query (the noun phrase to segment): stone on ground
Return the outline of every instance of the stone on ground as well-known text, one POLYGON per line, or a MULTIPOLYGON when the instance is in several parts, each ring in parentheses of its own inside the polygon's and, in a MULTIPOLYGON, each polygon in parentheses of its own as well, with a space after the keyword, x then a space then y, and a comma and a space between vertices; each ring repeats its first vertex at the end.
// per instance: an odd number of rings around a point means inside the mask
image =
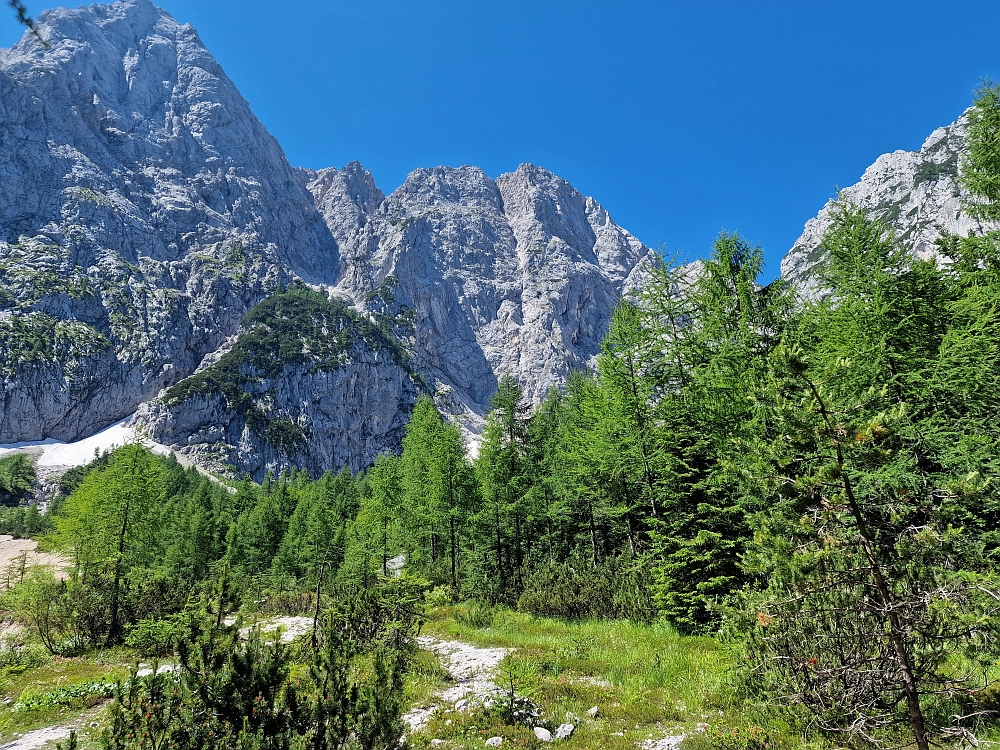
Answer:
POLYGON ((557 740, 567 739, 572 736, 575 729, 575 725, 568 723, 560 725, 557 729, 555 737, 557 740))

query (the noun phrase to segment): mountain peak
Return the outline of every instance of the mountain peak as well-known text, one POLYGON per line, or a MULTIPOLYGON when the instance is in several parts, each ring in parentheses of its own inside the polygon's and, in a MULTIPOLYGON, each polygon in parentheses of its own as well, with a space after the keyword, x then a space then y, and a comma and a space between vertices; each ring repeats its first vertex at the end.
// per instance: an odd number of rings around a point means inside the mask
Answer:
MULTIPOLYGON (((962 235, 982 233, 987 227, 962 212, 962 203, 966 195, 958 181, 960 157, 965 147, 968 114, 964 114, 954 122, 932 132, 917 152, 899 150, 879 156, 855 184, 841 191, 840 198, 856 204, 891 227, 899 238, 917 257, 928 259, 937 256, 936 240, 946 233, 962 235)), ((781 262, 782 277, 797 287, 804 296, 811 297, 821 293, 817 279, 817 269, 826 261, 821 249, 822 236, 831 223, 835 200, 830 200, 816 216, 807 222, 799 239, 781 262)))

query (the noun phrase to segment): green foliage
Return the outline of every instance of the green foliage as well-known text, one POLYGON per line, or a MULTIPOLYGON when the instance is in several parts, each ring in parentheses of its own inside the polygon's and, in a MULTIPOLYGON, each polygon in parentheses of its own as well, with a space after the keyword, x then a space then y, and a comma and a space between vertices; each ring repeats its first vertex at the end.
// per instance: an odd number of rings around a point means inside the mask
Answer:
POLYGON ((727 729, 712 729, 708 735, 710 745, 713 750, 773 750, 776 746, 775 740, 767 729, 757 726, 752 726, 744 730, 739 728, 727 729))
POLYGON ((97 470, 88 475, 69 497, 55 521, 57 529, 56 543, 72 552, 76 562, 76 571, 83 586, 110 581, 107 639, 109 645, 120 642, 125 632, 121 607, 122 589, 127 587, 130 571, 134 568, 150 564, 160 550, 160 516, 158 512, 165 495, 164 471, 160 461, 141 445, 133 444, 119 449, 110 459, 106 468, 97 470))
POLYGON ((496 608, 490 603, 479 600, 475 600, 465 609, 456 614, 456 620, 460 623, 472 628, 481 629, 492 627, 496 620, 496 608))
POLYGON ((305 445, 307 438, 301 427, 290 420, 280 419, 270 419, 262 436, 266 441, 280 450, 286 455, 293 455, 301 450, 305 445))
POLYGON ((963 209, 971 216, 982 220, 995 221, 1000 218, 1000 87, 986 81, 976 92, 975 102, 969 117, 969 130, 966 157, 962 166, 960 177, 961 184, 972 196, 972 201, 963 209))
POLYGON ((0 504, 8 506, 18 506, 30 499, 34 492, 35 474, 34 466, 30 456, 23 454, 13 454, 0 458, 0 504))
POLYGON ((110 348, 110 343, 104 335, 89 325, 76 321, 58 321, 45 313, 16 314, 0 319, 0 377, 15 378, 21 366, 31 363, 51 363, 56 362, 71 363, 75 360, 94 356, 110 348))
POLYGON ((239 620, 230 625, 224 623, 225 578, 216 603, 190 615, 185 634, 178 642, 179 671, 137 676, 116 688, 115 700, 109 710, 110 725, 101 738, 105 750, 132 750, 138 748, 185 748, 224 745, 236 748, 312 748, 318 750, 351 746, 368 749, 395 747, 402 730, 400 719, 403 675, 407 665, 415 620, 386 598, 389 592, 369 591, 325 615, 317 644, 306 653, 306 673, 292 674, 292 649, 278 640, 265 640, 255 628, 242 639, 239 620))
POLYGON ((91 705, 98 703, 103 699, 110 698, 114 693, 114 684, 105 680, 95 681, 64 687, 38 694, 22 694, 10 709, 14 711, 31 711, 58 706, 91 705))
POLYGON ((51 515, 40 513, 36 504, 31 504, 26 507, 0 507, 0 534, 8 534, 16 538, 31 538, 46 534, 52 530, 51 515))
POLYGON ((559 563, 551 561, 536 568, 527 579, 517 603, 518 609, 539 616, 575 618, 591 618, 647 620, 651 618, 654 612, 646 584, 641 575, 625 556, 603 562, 594 570, 589 560, 578 558, 559 563))
POLYGON ((921 163, 915 173, 914 182, 917 185, 927 182, 933 182, 938 180, 942 175, 953 176, 959 175, 958 155, 953 155, 944 161, 939 163, 928 161, 921 163))
POLYGON ((873 742, 891 739, 906 727, 922 748, 931 733, 964 731, 953 695, 983 690, 998 653, 998 608, 991 592, 999 586, 988 550, 998 502, 987 476, 992 472, 992 454, 971 446, 996 444, 996 420, 981 420, 980 396, 958 385, 963 377, 1000 377, 995 361, 987 361, 988 373, 944 366, 941 357, 951 359, 954 346, 969 352, 997 333, 993 316, 980 317, 971 329, 962 311, 969 291, 977 300, 992 283, 993 270, 983 267, 959 277, 913 259, 898 247, 889 229, 851 205, 839 205, 824 241, 832 259, 824 279, 834 295, 805 309, 800 326, 771 356, 769 378, 758 383, 759 419, 773 429, 742 445, 750 491, 760 491, 768 513, 759 515, 757 538, 747 564, 766 584, 760 593, 746 593, 737 622, 742 629, 756 688, 808 709, 811 721, 825 732, 873 742), (956 672, 956 654, 968 665, 956 672))
POLYGON ((124 644, 133 649, 143 657, 160 657, 170 655, 173 651, 176 643, 182 632, 178 623, 173 620, 145 619, 140 621, 130 628, 124 644))

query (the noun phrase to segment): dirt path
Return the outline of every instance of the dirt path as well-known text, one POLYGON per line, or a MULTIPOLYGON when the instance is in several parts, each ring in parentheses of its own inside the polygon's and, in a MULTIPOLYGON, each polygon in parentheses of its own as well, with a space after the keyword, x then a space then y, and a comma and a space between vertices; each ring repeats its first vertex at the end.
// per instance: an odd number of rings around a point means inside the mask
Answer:
POLYGON ((0 745, 0 750, 40 750, 47 747, 55 748, 55 743, 68 739, 72 730, 79 730, 92 721, 103 708, 88 712, 67 723, 43 728, 27 732, 5 743, 0 745))
POLYGON ((9 582, 16 583, 20 572, 20 557, 25 554, 25 566, 37 565, 51 567, 58 573, 62 573, 68 566, 68 561, 64 558, 57 554, 37 551, 37 541, 30 539, 16 539, 9 535, 0 535, 0 588, 6 588, 9 582))
POLYGON ((503 648, 478 648, 462 642, 441 640, 428 636, 419 636, 416 641, 420 647, 433 652, 439 656, 456 684, 435 695, 436 702, 430 706, 412 709, 402 717, 412 732, 418 731, 426 725, 434 711, 441 705, 454 706, 458 701, 470 699, 482 699, 500 691, 493 681, 493 675, 501 661, 513 649, 503 648))

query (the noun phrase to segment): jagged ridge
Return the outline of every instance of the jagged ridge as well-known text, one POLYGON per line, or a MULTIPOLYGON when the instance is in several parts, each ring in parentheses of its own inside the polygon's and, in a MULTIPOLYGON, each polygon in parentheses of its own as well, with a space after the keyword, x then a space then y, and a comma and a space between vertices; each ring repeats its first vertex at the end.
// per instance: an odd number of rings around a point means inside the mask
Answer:
MULTIPOLYGON (((527 165, 494 181, 476 167, 418 169, 387 198, 360 164, 318 172, 294 169, 189 25, 181 25, 146 0, 120 0, 114 4, 47 12, 38 19, 50 50, 27 38, 0 56, 0 326, 5 331, 0 442, 54 438, 73 440, 99 430, 221 356, 213 353, 238 333, 241 320, 255 305, 295 278, 331 290, 367 313, 378 299, 378 314, 413 321, 413 333, 407 337, 413 369, 445 409, 477 432, 500 373, 512 372, 536 400, 574 368, 592 364, 615 302, 637 276, 647 249, 613 222, 601 206, 544 169, 527 165)), ((156 406, 207 435, 225 415, 183 416, 186 400, 156 406)), ((355 459, 334 451, 322 457, 333 468, 355 459)))

